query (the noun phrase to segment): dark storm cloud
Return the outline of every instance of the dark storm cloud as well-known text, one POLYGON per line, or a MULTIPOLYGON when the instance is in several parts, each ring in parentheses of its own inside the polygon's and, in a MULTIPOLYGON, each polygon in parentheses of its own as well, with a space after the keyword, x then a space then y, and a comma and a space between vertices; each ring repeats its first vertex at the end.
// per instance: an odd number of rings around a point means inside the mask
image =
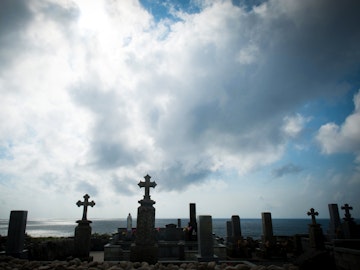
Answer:
POLYGON ((85 107, 95 115, 95 125, 93 129, 93 135, 91 141, 91 148, 94 159, 92 164, 98 168, 109 169, 134 165, 136 161, 140 161, 138 155, 140 154, 129 147, 128 142, 123 134, 132 124, 127 113, 127 106, 114 90, 104 90, 99 81, 94 81, 91 85, 87 83, 77 85, 72 92, 75 101, 85 107))
POLYGON ((134 194, 134 192, 132 189, 133 186, 134 188, 134 183, 133 179, 122 178, 114 175, 112 178, 111 182, 112 186, 116 192, 116 193, 125 195, 130 196, 134 194))
POLYGON ((34 16, 28 7, 28 1, 21 1, 5 0, 0 2, 0 47, 2 48, 0 51, 0 70, 2 70, 5 64, 12 59, 14 51, 22 48, 24 42, 26 43, 23 35, 27 28, 28 24, 34 16))
POLYGON ((85 194, 87 194, 91 197, 92 197, 98 194, 98 188, 96 186, 89 183, 85 181, 79 181, 76 186, 76 190, 85 194))
POLYGON ((284 175, 293 174, 297 174, 304 170, 303 169, 303 168, 299 166, 295 165, 291 163, 289 163, 273 170, 271 175, 277 178, 283 177, 284 175))

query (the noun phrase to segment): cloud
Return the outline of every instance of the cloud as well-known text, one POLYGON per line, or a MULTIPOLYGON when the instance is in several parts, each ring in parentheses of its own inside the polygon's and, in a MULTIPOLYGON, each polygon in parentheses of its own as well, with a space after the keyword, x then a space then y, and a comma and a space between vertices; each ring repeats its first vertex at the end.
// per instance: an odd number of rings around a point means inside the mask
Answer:
MULTIPOLYGON (((140 177, 148 172, 163 190, 185 190, 229 171, 243 175, 280 160, 286 151, 288 142, 300 134, 309 120, 297 112, 305 102, 321 97, 334 97, 345 94, 352 87, 348 80, 358 74, 360 60, 357 52, 360 42, 359 31, 359 5, 357 1, 349 1, 347 5, 332 1, 289 1, 275 0, 261 3, 255 7, 234 6, 231 1, 208 1, 193 12, 172 10, 173 17, 158 20, 136 1, 98 2, 89 4, 82 1, 66 2, 28 2, 8 1, 0 3, 4 21, 0 26, 0 57, 1 61, 0 72, 1 110, 0 119, 0 167, 2 175, 16 187, 21 187, 22 180, 35 191, 43 194, 44 186, 60 186, 77 193, 81 187, 106 198, 115 191, 121 194, 133 192, 140 177)), ((328 125, 321 128, 318 136, 324 152, 331 153, 356 146, 357 111, 341 126, 328 125)), ((289 164, 274 173, 279 176, 302 169, 289 164)))
POLYGON ((333 123, 327 123, 321 126, 316 136, 316 139, 320 146, 324 154, 345 153, 354 153, 356 156, 356 161, 360 163, 360 91, 353 97, 354 105, 354 109, 353 113, 346 118, 344 122, 340 125, 333 123))
POLYGON ((299 166, 295 165, 291 163, 287 164, 275 169, 272 171, 272 175, 277 178, 283 177, 284 175, 293 174, 297 174, 304 170, 303 169, 303 168, 299 166))

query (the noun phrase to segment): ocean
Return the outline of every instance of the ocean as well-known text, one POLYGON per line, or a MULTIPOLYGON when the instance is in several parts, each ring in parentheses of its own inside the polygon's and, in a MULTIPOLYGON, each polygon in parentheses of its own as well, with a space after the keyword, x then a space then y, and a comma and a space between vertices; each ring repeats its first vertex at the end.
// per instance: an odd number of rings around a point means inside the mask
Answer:
MULTIPOLYGON (((38 219, 36 220, 28 220, 27 222, 26 233, 33 237, 63 237, 74 236, 74 230, 77 225, 76 220, 64 219, 38 219)), ((308 224, 311 223, 311 219, 272 219, 274 235, 283 236, 291 236, 295 234, 304 234, 308 233, 308 224)), ((126 219, 92 219, 92 233, 109 234, 116 232, 118 227, 126 228, 126 219)), ((255 239, 260 239, 262 234, 262 219, 245 219, 245 218, 241 220, 241 229, 243 237, 251 237, 255 239)), ((220 237, 226 237, 226 222, 230 219, 217 218, 213 218, 213 233, 220 237)), ((177 219, 156 219, 155 226, 157 228, 163 228, 165 225, 170 223, 177 224, 177 219)), ((0 235, 4 236, 7 235, 8 225, 8 220, 4 219, 0 219, 0 235)), ((322 225, 323 232, 326 233, 329 225, 329 219, 317 219, 317 222, 322 225)), ((187 225, 188 219, 181 219, 183 227, 187 225)), ((136 219, 133 219, 133 225, 136 226, 136 219)))

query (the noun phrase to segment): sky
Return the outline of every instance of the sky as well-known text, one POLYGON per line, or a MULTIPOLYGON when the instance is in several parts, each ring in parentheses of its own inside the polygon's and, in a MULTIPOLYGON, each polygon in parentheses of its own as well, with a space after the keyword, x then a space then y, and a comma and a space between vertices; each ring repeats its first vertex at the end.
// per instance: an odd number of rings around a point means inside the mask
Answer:
POLYGON ((245 218, 261 218, 261 212, 271 212, 273 218, 310 218, 305 214, 312 208, 319 212, 319 218, 329 218, 328 203, 351 204, 354 218, 360 218, 360 18, 360 1, 313 0, 223 1, 202 0, 170 1, 135 0, 123 1, 56 0, 36 1, 2 0, 0 6, 0 217, 8 220, 11 210, 28 210, 28 219, 49 218, 81 218, 82 210, 75 205, 87 193, 96 205, 88 210, 88 218, 126 218, 129 212, 134 218, 145 191, 137 185, 148 173, 158 185, 150 190, 151 199, 155 200, 156 218, 189 218, 189 203, 196 203, 197 215, 210 215, 214 218, 230 218, 233 214, 245 218))

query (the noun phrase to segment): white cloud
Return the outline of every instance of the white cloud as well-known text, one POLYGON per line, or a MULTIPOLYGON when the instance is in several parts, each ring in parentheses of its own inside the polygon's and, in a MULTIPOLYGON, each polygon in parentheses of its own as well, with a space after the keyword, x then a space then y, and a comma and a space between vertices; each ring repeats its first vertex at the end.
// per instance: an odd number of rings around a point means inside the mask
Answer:
POLYGON ((318 132, 316 138, 320 145, 322 150, 325 154, 344 153, 354 153, 358 162, 360 162, 360 96, 360 90, 354 97, 354 102, 355 108, 352 114, 347 117, 344 122, 340 125, 333 123, 328 123, 320 127, 318 132))
POLYGON ((310 121, 311 118, 306 118, 299 114, 294 115, 296 116, 288 116, 284 117, 283 121, 284 121, 283 129, 285 134, 291 137, 295 137, 299 135, 299 134, 303 129, 306 123, 310 121))

